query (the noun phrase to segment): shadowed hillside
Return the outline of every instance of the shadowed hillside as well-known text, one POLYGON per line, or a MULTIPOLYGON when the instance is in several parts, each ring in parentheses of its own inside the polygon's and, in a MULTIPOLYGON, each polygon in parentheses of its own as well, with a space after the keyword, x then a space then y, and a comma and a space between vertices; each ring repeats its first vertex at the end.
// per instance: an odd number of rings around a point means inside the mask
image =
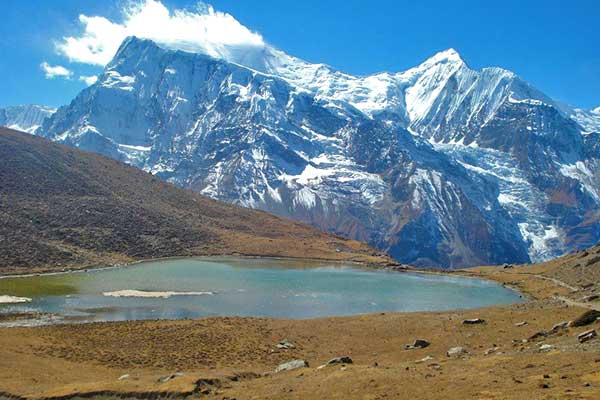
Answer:
POLYGON ((250 210, 212 200, 188 190, 178 188, 142 171, 105 157, 60 145, 16 131, 0 128, 0 273, 57 270, 162 257, 225 254, 301 257, 384 263, 389 260, 365 244, 331 236, 306 226, 259 211, 250 210))

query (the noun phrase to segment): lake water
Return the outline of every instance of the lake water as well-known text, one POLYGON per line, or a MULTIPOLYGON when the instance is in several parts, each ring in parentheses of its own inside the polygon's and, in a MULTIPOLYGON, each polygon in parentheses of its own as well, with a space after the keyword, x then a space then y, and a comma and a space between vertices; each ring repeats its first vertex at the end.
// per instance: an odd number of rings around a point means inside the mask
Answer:
POLYGON ((214 259, 198 258, 148 262, 124 268, 115 268, 88 272, 17 278, 0 279, 0 295, 31 299, 30 303, 0 304, 0 312, 38 311, 56 314, 59 321, 104 321, 150 319, 179 319, 212 316, 255 316, 298 319, 389 311, 424 311, 472 308, 496 304, 514 303, 522 300, 517 292, 488 281, 459 277, 362 269, 358 267, 306 261, 289 261, 265 259, 214 259))

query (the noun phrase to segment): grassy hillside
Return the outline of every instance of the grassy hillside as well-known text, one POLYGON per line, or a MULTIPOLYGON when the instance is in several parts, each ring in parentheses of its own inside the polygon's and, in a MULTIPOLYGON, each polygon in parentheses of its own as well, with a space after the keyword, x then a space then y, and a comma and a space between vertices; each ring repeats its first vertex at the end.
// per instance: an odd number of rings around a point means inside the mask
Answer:
POLYGON ((181 189, 139 170, 105 157, 60 145, 26 134, 0 127, 0 273, 7 273, 56 270, 161 257, 224 254, 299 257, 384 263, 390 260, 365 244, 328 235, 307 226, 259 211, 251 210, 215 201, 188 190, 181 189))

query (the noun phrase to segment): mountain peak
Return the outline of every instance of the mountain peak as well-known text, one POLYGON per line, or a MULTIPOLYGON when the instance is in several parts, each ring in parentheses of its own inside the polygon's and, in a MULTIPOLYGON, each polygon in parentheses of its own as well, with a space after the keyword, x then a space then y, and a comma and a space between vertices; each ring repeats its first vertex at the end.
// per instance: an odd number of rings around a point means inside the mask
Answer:
POLYGON ((463 59, 457 51, 453 48, 450 48, 443 51, 438 52, 433 56, 426 60, 423 64, 429 64, 450 63, 464 63, 463 59))

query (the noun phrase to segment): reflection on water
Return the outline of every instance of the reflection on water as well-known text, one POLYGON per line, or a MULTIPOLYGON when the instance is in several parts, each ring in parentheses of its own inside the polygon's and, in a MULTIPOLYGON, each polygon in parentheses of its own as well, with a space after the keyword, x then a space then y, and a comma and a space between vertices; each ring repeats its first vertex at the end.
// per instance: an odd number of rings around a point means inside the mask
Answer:
POLYGON ((306 318, 388 311, 419 311, 469 308, 520 301, 519 294, 490 282, 469 278, 369 270, 356 267, 306 261, 222 258, 218 259, 184 259, 149 262, 125 268, 23 278, 0 279, 0 295, 26 296, 32 298, 32 303, 16 305, 0 305, 0 312, 15 311, 34 311, 57 314, 70 321, 97 321, 151 319, 179 319, 221 315, 260 316, 282 318, 306 318))

